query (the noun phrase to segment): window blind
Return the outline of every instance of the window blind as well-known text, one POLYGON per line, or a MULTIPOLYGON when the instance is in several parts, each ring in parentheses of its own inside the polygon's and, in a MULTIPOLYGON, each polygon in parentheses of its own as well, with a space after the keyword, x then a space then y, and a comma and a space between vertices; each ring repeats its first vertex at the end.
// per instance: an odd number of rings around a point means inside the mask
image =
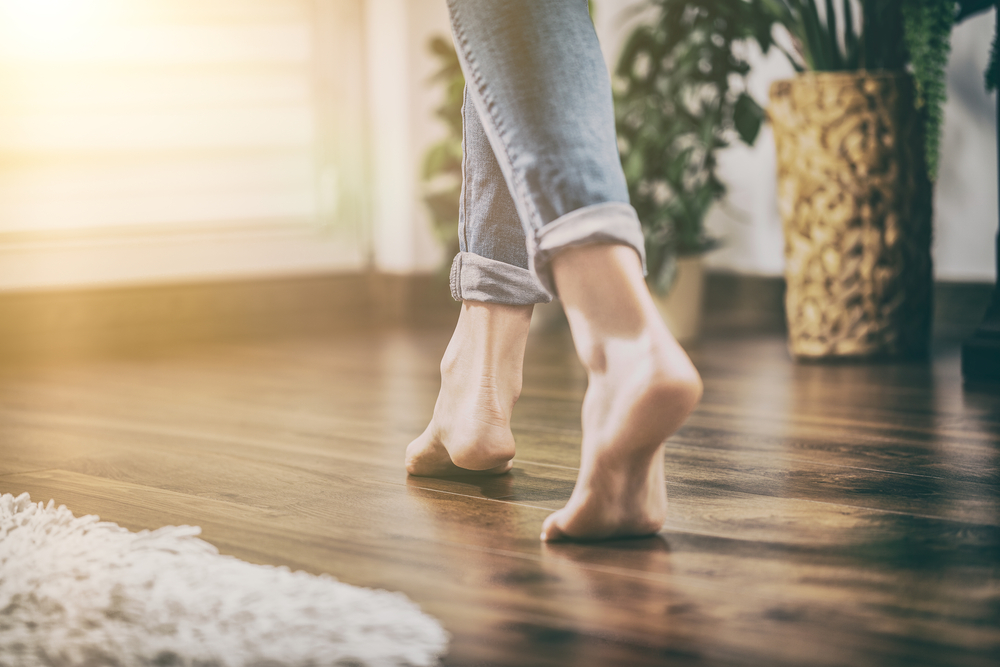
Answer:
MULTIPOLYGON (((0 0, 0 250, 42 244, 64 251, 66 244, 86 239, 127 245, 139 237, 176 245, 173 259, 160 248, 155 261, 180 264, 151 269, 151 278, 225 272, 227 262, 235 273, 280 271, 284 261, 291 271, 356 266, 364 257, 363 85, 360 2, 337 0, 0 0), (210 234, 220 249, 213 266, 201 266, 182 246, 196 243, 210 234), (285 240, 273 246, 290 256, 264 258, 259 235, 277 235, 285 240), (255 238, 250 258, 241 242, 255 238)), ((132 260, 120 280, 143 279, 132 260)), ((114 267, 105 267, 105 279, 114 280, 114 267)))

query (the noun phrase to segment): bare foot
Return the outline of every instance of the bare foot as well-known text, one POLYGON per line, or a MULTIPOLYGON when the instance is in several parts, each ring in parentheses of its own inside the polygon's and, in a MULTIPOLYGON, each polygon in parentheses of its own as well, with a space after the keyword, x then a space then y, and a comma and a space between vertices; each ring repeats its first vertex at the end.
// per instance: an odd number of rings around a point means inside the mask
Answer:
POLYGON ((514 440, 510 428, 511 412, 522 388, 522 364, 533 306, 512 306, 465 301, 456 329, 441 362, 442 383, 431 421, 423 433, 408 445, 406 452, 406 470, 414 476, 445 476, 461 474, 501 474, 510 470, 515 452, 514 440))
POLYGON ((664 477, 663 441, 683 423, 702 395, 701 379, 686 354, 666 328, 645 285, 637 255, 630 247, 618 245, 589 245, 567 250, 554 257, 552 268, 579 355, 590 380, 583 405, 581 466, 575 488, 566 507, 549 516, 542 526, 542 541, 565 539, 591 540, 648 535, 659 531, 666 517, 667 502, 664 477))

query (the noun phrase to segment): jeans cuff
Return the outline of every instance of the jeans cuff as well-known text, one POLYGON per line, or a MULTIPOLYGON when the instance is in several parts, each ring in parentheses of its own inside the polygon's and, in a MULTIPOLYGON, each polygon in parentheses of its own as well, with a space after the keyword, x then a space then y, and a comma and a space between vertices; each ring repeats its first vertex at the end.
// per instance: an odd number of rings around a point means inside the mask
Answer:
POLYGON ((646 261, 643 232, 636 212, 631 205, 619 202, 609 202, 589 206, 575 210, 558 218, 538 231, 535 236, 535 246, 530 265, 534 274, 549 293, 555 296, 556 292, 549 264, 558 252, 571 247, 592 244, 620 244, 632 247, 639 255, 644 276, 646 272, 646 261))
POLYGON ((529 270, 468 252, 458 252, 453 261, 450 274, 450 283, 452 296, 457 302, 466 300, 509 305, 527 305, 552 301, 550 297, 529 270))

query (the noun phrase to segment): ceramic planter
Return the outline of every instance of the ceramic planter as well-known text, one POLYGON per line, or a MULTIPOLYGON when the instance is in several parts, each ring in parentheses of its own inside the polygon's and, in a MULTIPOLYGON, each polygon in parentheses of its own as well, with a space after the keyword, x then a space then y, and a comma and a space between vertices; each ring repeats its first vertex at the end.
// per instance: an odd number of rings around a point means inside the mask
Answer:
POLYGON ((658 309, 671 332, 680 343, 690 343, 697 339, 701 330, 704 287, 704 264, 701 256, 680 257, 677 261, 677 274, 673 285, 666 295, 652 293, 658 309))

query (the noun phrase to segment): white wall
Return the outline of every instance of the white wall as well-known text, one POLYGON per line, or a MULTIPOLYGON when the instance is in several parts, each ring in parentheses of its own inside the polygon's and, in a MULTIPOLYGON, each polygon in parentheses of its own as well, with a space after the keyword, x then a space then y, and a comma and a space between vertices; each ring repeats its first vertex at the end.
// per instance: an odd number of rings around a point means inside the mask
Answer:
POLYGON ((369 132, 372 150, 372 256, 375 268, 386 273, 415 273, 435 271, 443 260, 441 246, 434 237, 428 212, 422 202, 421 168, 424 152, 447 131, 433 114, 442 94, 439 86, 431 86, 429 79, 437 67, 426 46, 433 35, 449 35, 449 26, 446 6, 439 0, 365 0, 368 74, 369 132))
MULTIPOLYGON (((995 281, 994 240, 998 225, 998 211, 995 98, 984 91, 983 77, 995 20, 992 11, 968 21, 955 29, 952 38, 952 54, 947 75, 949 101, 946 106, 940 174, 935 193, 935 274, 941 280, 995 281)), ((711 212, 707 224, 726 244, 706 258, 710 267, 750 274, 780 275, 783 269, 783 240, 776 202, 774 146, 770 128, 765 127, 753 149, 738 144, 720 155, 720 173, 729 187, 729 195, 711 212)), ((615 61, 628 26, 621 19, 634 0, 596 0, 596 24, 609 67, 615 61)), ((792 69, 776 52, 767 57, 756 57, 750 83, 752 95, 765 106, 770 82, 793 75, 792 69)))
POLYGON ((443 250, 433 231, 430 216, 422 201, 423 187, 419 177, 422 170, 423 156, 431 145, 445 136, 447 129, 434 115, 434 109, 440 104, 442 96, 440 86, 431 86, 429 80, 440 66, 429 54, 428 43, 433 36, 440 35, 450 39, 450 26, 447 9, 443 0, 408 0, 411 8, 410 20, 411 40, 409 46, 409 80, 413 108, 418 111, 410 117, 413 149, 410 162, 411 172, 417 180, 415 194, 417 201, 412 216, 414 227, 413 245, 414 261, 414 271, 434 271, 445 261, 452 259, 443 257, 443 250))
POLYGON ((948 71, 948 102, 946 107, 940 173, 935 193, 935 259, 938 278, 951 280, 975 280, 990 281, 995 279, 994 239, 998 226, 998 188, 995 95, 986 95, 983 76, 994 31, 994 12, 990 12, 963 23, 953 31, 951 56, 948 71))

